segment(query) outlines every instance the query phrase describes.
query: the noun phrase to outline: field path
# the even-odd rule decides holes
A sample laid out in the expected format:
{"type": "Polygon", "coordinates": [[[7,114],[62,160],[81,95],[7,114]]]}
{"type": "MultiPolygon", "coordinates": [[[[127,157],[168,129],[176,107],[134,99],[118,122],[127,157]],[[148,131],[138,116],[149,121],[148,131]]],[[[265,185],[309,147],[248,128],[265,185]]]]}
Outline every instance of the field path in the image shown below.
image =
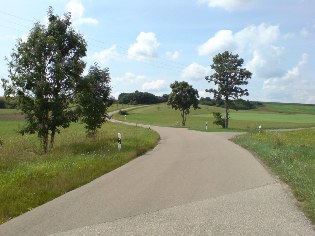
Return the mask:
{"type": "Polygon", "coordinates": [[[309,222],[297,207],[294,199],[276,179],[268,173],[265,169],[250,153],[229,141],[234,133],[206,133],[176,128],[150,127],[160,133],[161,139],[160,144],[153,150],[123,166],[107,174],[84,186],[66,194],[0,226],[0,235],[114,235],[315,235],[315,232],[309,222]]]}

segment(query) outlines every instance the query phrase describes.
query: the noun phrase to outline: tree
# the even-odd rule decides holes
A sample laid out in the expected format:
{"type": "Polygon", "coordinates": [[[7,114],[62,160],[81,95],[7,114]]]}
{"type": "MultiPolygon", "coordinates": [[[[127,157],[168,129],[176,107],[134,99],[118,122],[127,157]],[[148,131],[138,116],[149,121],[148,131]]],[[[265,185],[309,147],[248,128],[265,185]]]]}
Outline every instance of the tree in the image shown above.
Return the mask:
{"type": "Polygon", "coordinates": [[[107,111],[108,107],[112,105],[113,101],[110,96],[111,91],[110,82],[109,68],[101,69],[97,64],[93,64],[95,65],[90,67],[88,75],[84,77],[81,81],[79,85],[77,97],[79,106],[80,104],[80,115],[81,113],[83,123],[85,123],[85,126],[88,136],[95,137],[98,128],[99,129],[109,116],[108,117],[107,111]]]}
{"type": "Polygon", "coordinates": [[[74,109],[70,107],[74,99],[74,92],[81,75],[86,65],[81,58],[86,56],[86,43],[83,37],[72,28],[71,23],[71,16],[69,12],[62,17],[55,15],[51,6],[48,11],[48,24],[47,26],[36,23],[30,32],[26,41],[19,40],[12,52],[10,61],[8,61],[10,84],[9,80],[2,79],[6,97],[17,97],[17,107],[25,113],[26,121],[25,127],[20,131],[22,134],[27,133],[31,134],[36,133],[40,139],[44,153],[48,151],[49,135],[50,137],[50,148],[53,148],[54,144],[55,134],[60,132],[59,127],[66,128],[74,121],[78,118],[74,109]]]}
{"type": "Polygon", "coordinates": [[[214,94],[214,98],[218,101],[223,100],[225,109],[225,128],[228,128],[229,120],[229,109],[233,104],[234,100],[236,100],[243,96],[249,96],[248,90],[241,87],[240,86],[248,84],[248,79],[250,79],[252,74],[251,72],[243,68],[241,68],[243,64],[244,60],[239,58],[238,54],[234,55],[226,50],[224,53],[220,53],[213,58],[213,63],[210,68],[216,72],[210,76],[206,76],[205,78],[209,83],[214,82],[215,85],[217,85],[217,89],[212,88],[206,90],[206,91],[214,94]]]}
{"type": "Polygon", "coordinates": [[[185,126],[186,122],[186,118],[190,111],[191,105],[195,110],[200,107],[198,107],[199,98],[198,91],[186,82],[184,81],[180,82],[176,81],[170,85],[172,91],[168,98],[168,104],[173,108],[171,109],[180,110],[182,119],[182,125],[185,126]]]}

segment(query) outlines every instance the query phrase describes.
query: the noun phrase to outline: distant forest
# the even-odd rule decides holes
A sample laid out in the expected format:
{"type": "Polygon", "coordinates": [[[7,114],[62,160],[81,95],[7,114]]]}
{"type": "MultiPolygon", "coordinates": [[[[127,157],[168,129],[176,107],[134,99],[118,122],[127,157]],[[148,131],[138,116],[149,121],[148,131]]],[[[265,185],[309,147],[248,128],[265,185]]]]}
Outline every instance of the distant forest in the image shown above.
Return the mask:
{"type": "Polygon", "coordinates": [[[157,96],[153,94],[146,92],[142,92],[136,91],[133,93],[121,93],[118,97],[118,103],[125,104],[130,104],[134,105],[141,104],[155,104],[167,102],[168,98],[168,96],[169,95],[165,94],[162,96],[157,96]]]}
{"type": "MultiPolygon", "coordinates": [[[[230,107],[231,109],[240,110],[246,110],[255,109],[264,105],[263,104],[262,102],[243,100],[244,99],[238,99],[237,101],[236,99],[230,107]]],[[[224,107],[224,101],[222,100],[218,100],[212,99],[208,97],[204,98],[205,97],[201,97],[199,101],[199,104],[204,105],[222,107],[224,107]]]]}

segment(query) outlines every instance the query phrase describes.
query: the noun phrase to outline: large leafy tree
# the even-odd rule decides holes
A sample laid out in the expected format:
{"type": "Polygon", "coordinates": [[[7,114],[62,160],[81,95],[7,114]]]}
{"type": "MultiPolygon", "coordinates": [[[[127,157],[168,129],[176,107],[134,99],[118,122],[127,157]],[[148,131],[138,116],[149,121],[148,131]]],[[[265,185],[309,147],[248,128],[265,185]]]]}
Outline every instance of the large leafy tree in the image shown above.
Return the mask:
{"type": "Polygon", "coordinates": [[[206,91],[214,94],[214,98],[219,101],[223,99],[225,110],[225,123],[224,127],[228,129],[229,119],[229,109],[233,106],[233,102],[243,96],[248,96],[249,94],[248,90],[240,86],[248,85],[248,79],[250,79],[252,74],[251,72],[242,67],[244,61],[241,57],[240,59],[238,54],[235,55],[227,51],[220,53],[213,58],[213,63],[210,68],[216,72],[213,74],[204,78],[209,82],[217,85],[217,88],[206,89],[206,91]]]}
{"type": "Polygon", "coordinates": [[[40,139],[44,152],[48,151],[48,143],[53,148],[56,133],[60,132],[60,127],[67,128],[72,121],[77,120],[76,112],[69,106],[73,103],[75,89],[82,73],[85,67],[82,57],[86,56],[86,43],[83,37],[72,28],[71,23],[71,17],[70,13],[66,14],[62,17],[55,15],[51,6],[48,11],[48,22],[47,26],[36,23],[30,32],[26,41],[19,40],[12,52],[11,57],[8,61],[10,81],[2,79],[6,97],[17,97],[17,106],[25,114],[26,122],[25,126],[21,131],[22,134],[27,133],[36,133],[40,139]]]}
{"type": "Polygon", "coordinates": [[[176,81],[170,85],[172,91],[168,98],[168,103],[172,108],[176,110],[180,110],[182,119],[182,125],[185,126],[186,122],[187,115],[189,114],[191,106],[195,109],[199,108],[198,105],[199,100],[197,99],[199,98],[198,91],[186,82],[184,81],[180,82],[176,81]]]}
{"type": "Polygon", "coordinates": [[[77,96],[80,107],[83,124],[84,122],[85,126],[88,136],[95,137],[97,131],[106,120],[108,117],[107,108],[113,104],[113,100],[110,96],[111,88],[109,84],[111,79],[108,68],[102,69],[96,64],[90,67],[88,75],[82,79],[78,88],[78,92],[77,96]]]}

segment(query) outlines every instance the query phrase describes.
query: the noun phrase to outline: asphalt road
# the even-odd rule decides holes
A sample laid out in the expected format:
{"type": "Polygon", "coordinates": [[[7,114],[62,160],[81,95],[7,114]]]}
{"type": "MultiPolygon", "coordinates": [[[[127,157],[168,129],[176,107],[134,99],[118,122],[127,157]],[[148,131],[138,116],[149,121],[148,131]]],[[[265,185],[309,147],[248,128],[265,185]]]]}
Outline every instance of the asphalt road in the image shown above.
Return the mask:
{"type": "Polygon", "coordinates": [[[151,127],[160,133],[161,139],[160,144],[152,151],[78,189],[70,192],[0,226],[0,235],[122,235],[315,235],[314,229],[306,218],[297,207],[295,201],[286,186],[282,184],[265,169],[250,153],[229,141],[234,134],[228,133],[207,133],[173,128],[151,127]]]}

